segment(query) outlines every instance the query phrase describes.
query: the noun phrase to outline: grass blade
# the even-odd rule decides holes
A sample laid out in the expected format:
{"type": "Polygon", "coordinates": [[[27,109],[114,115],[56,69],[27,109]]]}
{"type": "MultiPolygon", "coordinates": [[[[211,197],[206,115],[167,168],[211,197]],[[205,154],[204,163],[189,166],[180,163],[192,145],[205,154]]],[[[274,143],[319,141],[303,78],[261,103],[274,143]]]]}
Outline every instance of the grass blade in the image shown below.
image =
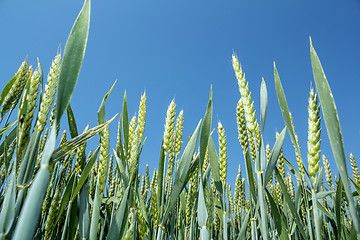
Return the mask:
{"type": "Polygon", "coordinates": [[[297,211],[293,202],[287,190],[287,188],[284,182],[278,169],[275,166],[275,173],[281,188],[286,202],[289,207],[290,210],[298,229],[303,238],[305,239],[307,238],[305,233],[304,231],[304,227],[298,215],[297,211]]]}
{"type": "Polygon", "coordinates": [[[91,157],[84,168],[78,181],[74,190],[73,188],[72,194],[71,201],[75,201],[74,200],[79,193],[83,186],[83,185],[86,181],[87,180],[92,168],[94,163],[95,163],[100,147],[99,145],[91,157]]]}
{"type": "MultiPolygon", "coordinates": [[[[122,112],[123,118],[123,128],[124,146],[124,151],[126,157],[128,152],[129,138],[129,118],[127,104],[126,91],[125,91],[123,99],[123,114],[122,112]]],[[[125,159],[123,159],[124,161],[124,163],[126,163],[125,159]]]]}
{"type": "Polygon", "coordinates": [[[165,166],[165,156],[163,144],[164,140],[162,140],[160,151],[159,164],[158,169],[158,181],[157,192],[157,196],[156,201],[157,199],[158,212],[160,215],[160,217],[163,211],[164,194],[163,192],[165,184],[166,178],[165,173],[166,175],[165,166]]]}
{"type": "Polygon", "coordinates": [[[16,137],[17,135],[17,127],[15,127],[6,137],[6,141],[3,141],[0,147],[0,154],[1,156],[4,152],[4,148],[5,146],[3,145],[6,145],[6,149],[8,149],[9,146],[13,141],[16,137]]]}
{"type": "Polygon", "coordinates": [[[222,186],[221,188],[220,176],[220,166],[218,158],[218,154],[217,154],[215,145],[211,137],[209,139],[208,149],[209,153],[209,159],[211,170],[211,176],[214,181],[216,186],[218,186],[220,187],[216,189],[220,192],[221,192],[222,186]]]}
{"type": "Polygon", "coordinates": [[[284,127],[284,128],[281,132],[278,138],[277,138],[270,156],[270,159],[265,172],[264,186],[268,186],[267,185],[273,172],[275,166],[280,154],[281,149],[283,145],[286,133],[286,127],[284,127]]]}
{"type": "Polygon", "coordinates": [[[21,163],[20,168],[17,179],[17,184],[20,185],[26,185],[30,184],[31,179],[32,181],[38,150],[40,137],[40,133],[38,131],[34,131],[34,132],[31,137],[27,148],[24,156],[21,163]]]}
{"type": "Polygon", "coordinates": [[[200,151],[199,149],[200,154],[199,165],[199,169],[202,169],[206,151],[207,149],[208,144],[210,135],[212,118],[213,107],[212,100],[212,86],[210,90],[210,95],[206,112],[204,118],[203,124],[201,129],[200,138],[200,151]]]}
{"type": "Polygon", "coordinates": [[[78,201],[79,217],[79,231],[80,239],[88,239],[89,237],[90,223],[90,209],[88,197],[88,193],[87,189],[84,185],[81,189],[78,201]]]}
{"type": "Polygon", "coordinates": [[[271,214],[275,223],[275,226],[279,234],[280,239],[289,239],[287,230],[287,226],[284,222],[283,217],[274,200],[271,195],[267,189],[265,189],[270,203],[271,214]]]}
{"type": "Polygon", "coordinates": [[[118,156],[115,150],[113,148],[114,155],[116,159],[116,164],[118,171],[120,180],[123,180],[124,185],[124,189],[126,189],[129,183],[130,179],[130,178],[127,166],[124,166],[122,162],[118,156]]]}
{"type": "Polygon", "coordinates": [[[129,211],[128,206],[127,208],[128,203],[128,199],[132,199],[129,197],[131,188],[131,183],[126,189],[122,198],[120,205],[112,219],[110,225],[108,234],[106,239],[108,240],[115,239],[120,239],[123,234],[122,232],[125,224],[126,224],[127,218],[129,211]]]}
{"type": "Polygon", "coordinates": [[[268,97],[266,84],[264,80],[264,78],[262,78],[260,93],[260,117],[261,127],[261,131],[262,133],[264,129],[267,112],[268,101],[268,97]]]}
{"type": "Polygon", "coordinates": [[[189,171],[191,162],[195,149],[199,133],[201,122],[201,120],[200,120],[185,149],[181,158],[178,169],[175,174],[174,185],[168,202],[165,210],[163,216],[161,216],[161,225],[162,223],[163,225],[167,218],[167,216],[170,212],[172,208],[177,201],[182,190],[186,184],[186,180],[188,176],[189,171]]]}
{"type": "Polygon", "coordinates": [[[57,161],[68,154],[76,148],[80,146],[89,140],[93,137],[100,133],[114,120],[116,116],[114,116],[114,117],[105,123],[104,123],[93,128],[88,130],[85,132],[59,146],[54,152],[51,159],[53,163],[57,161]]]}
{"type": "Polygon", "coordinates": [[[346,194],[349,202],[349,208],[350,214],[352,218],[353,223],[358,234],[360,235],[360,218],[357,213],[353,198],[352,196],[348,173],[347,169],[345,153],[341,129],[338,115],[337,110],[333,96],[329,85],[322,67],[321,63],[313,46],[310,37],[310,52],[313,74],[321,105],[322,109],[323,117],[326,127],[331,146],[336,163],[343,185],[346,194]]]}
{"type": "Polygon", "coordinates": [[[199,184],[198,204],[198,210],[197,208],[198,214],[198,222],[200,229],[200,239],[208,239],[210,238],[210,234],[208,229],[207,228],[206,224],[208,217],[204,194],[203,185],[202,179],[200,177],[199,184]]]}
{"type": "Polygon", "coordinates": [[[41,213],[41,208],[43,201],[51,175],[49,169],[45,167],[41,167],[35,178],[31,188],[23,206],[15,231],[13,239],[16,240],[20,240],[33,239],[34,234],[37,226],[39,217],[41,213]]]}
{"type": "Polygon", "coordinates": [[[250,211],[248,211],[245,216],[242,222],[243,222],[241,226],[239,234],[237,239],[239,240],[244,239],[245,239],[245,236],[248,224],[247,223],[249,219],[250,215],[250,211]]]}
{"type": "Polygon", "coordinates": [[[0,131],[0,136],[1,136],[13,126],[19,121],[17,119],[16,121],[12,123],[12,124],[2,128],[0,131]]]}
{"type": "Polygon", "coordinates": [[[250,192],[254,199],[254,202],[258,202],[255,200],[257,199],[256,192],[257,187],[256,184],[253,169],[251,160],[250,156],[249,151],[246,151],[245,157],[246,171],[247,175],[247,179],[249,186],[249,188],[250,192]]]}
{"type": "Polygon", "coordinates": [[[70,103],[69,104],[67,108],[68,123],[69,127],[70,134],[71,138],[74,138],[79,135],[78,134],[77,125],[75,119],[70,103]]]}
{"type": "MultiPolygon", "coordinates": [[[[283,89],[275,63],[274,64],[274,72],[275,86],[278,99],[279,103],[282,113],[284,121],[289,132],[290,137],[293,144],[297,148],[298,148],[295,137],[295,131],[291,123],[290,115],[287,103],[283,89]]],[[[299,153],[300,153],[300,149],[297,149],[299,153]]]]}
{"type": "Polygon", "coordinates": [[[49,137],[45,145],[40,169],[36,175],[34,180],[30,188],[29,193],[22,208],[18,222],[15,230],[14,239],[31,239],[34,235],[38,222],[39,216],[40,218],[42,204],[46,193],[48,184],[51,176],[51,166],[49,165],[51,156],[54,151],[56,142],[56,128],[51,129],[49,137]]]}
{"type": "Polygon", "coordinates": [[[56,113],[55,118],[56,122],[60,122],[60,118],[67,107],[69,103],[76,84],[84,56],[87,43],[89,29],[90,19],[90,10],[91,0],[85,0],[84,4],[80,12],[75,21],[65,46],[63,60],[61,65],[61,69],[59,77],[57,97],[56,100],[56,113]]]}
{"type": "Polygon", "coordinates": [[[57,216],[56,224],[59,222],[60,218],[62,215],[63,210],[65,209],[66,205],[68,205],[70,197],[71,197],[72,190],[74,186],[75,180],[75,173],[72,173],[69,179],[64,191],[63,192],[58,213],[58,218],[57,216]]]}
{"type": "Polygon", "coordinates": [[[9,232],[13,223],[15,216],[15,208],[16,186],[15,180],[16,170],[16,157],[15,159],[14,166],[12,172],[8,186],[3,201],[1,205],[0,220],[0,238],[7,235],[9,232]]]}
{"type": "Polygon", "coordinates": [[[116,81],[115,81],[110,89],[104,96],[101,104],[98,111],[98,123],[99,125],[105,123],[105,104],[112,90],[116,83],[116,81]]]}
{"type": "MultiPolygon", "coordinates": [[[[274,64],[274,71],[275,87],[280,107],[282,112],[283,118],[290,136],[292,143],[295,148],[297,153],[298,153],[302,163],[303,162],[304,162],[302,158],[300,148],[296,141],[295,132],[293,125],[291,122],[290,114],[285,96],[283,89],[277,69],[275,63],[274,64]]],[[[305,171],[305,176],[309,184],[312,185],[312,182],[309,175],[307,171],[305,171]]]]}
{"type": "Polygon", "coordinates": [[[342,225],[341,207],[342,196],[343,186],[342,182],[341,181],[341,176],[339,180],[338,186],[335,197],[335,214],[337,230],[337,234],[338,239],[341,239],[342,225]]]}

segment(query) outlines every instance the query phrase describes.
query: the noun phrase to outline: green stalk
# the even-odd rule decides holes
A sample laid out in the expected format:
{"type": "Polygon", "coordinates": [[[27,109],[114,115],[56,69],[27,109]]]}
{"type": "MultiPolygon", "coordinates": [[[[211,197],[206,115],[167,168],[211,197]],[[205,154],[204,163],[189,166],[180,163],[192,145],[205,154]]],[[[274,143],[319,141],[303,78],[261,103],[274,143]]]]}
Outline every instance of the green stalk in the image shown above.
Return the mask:
{"type": "Polygon", "coordinates": [[[312,192],[312,200],[313,214],[315,225],[316,238],[317,240],[321,240],[322,239],[322,235],[321,233],[322,231],[320,223],[320,219],[318,211],[317,203],[317,199],[315,189],[312,189],[311,194],[312,192]]]}
{"type": "Polygon", "coordinates": [[[264,178],[264,172],[265,164],[264,166],[265,158],[265,151],[263,143],[262,136],[261,138],[260,145],[257,152],[256,157],[257,168],[256,173],[257,173],[258,189],[258,198],[260,210],[260,228],[262,235],[263,240],[268,240],[268,223],[266,209],[266,205],[265,198],[264,194],[265,188],[263,184],[264,178]]]}
{"type": "Polygon", "coordinates": [[[96,240],[97,238],[97,234],[99,221],[100,215],[100,206],[102,199],[103,195],[100,192],[100,186],[99,181],[100,183],[100,179],[99,176],[97,182],[96,187],[94,201],[93,207],[93,211],[91,215],[90,232],[89,236],[89,240],[96,240]]]}

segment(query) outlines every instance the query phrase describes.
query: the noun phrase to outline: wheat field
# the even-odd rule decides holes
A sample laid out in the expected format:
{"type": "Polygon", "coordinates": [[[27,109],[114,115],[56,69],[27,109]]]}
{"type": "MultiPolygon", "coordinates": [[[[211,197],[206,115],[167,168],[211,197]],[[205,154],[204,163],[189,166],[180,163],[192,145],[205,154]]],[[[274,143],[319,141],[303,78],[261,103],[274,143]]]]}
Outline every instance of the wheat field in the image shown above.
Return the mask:
{"type": "Polygon", "coordinates": [[[266,120],[268,99],[266,83],[263,78],[260,89],[260,110],[257,115],[245,75],[236,53],[232,55],[232,65],[239,89],[239,99],[234,99],[239,144],[243,152],[244,170],[238,165],[236,182],[227,182],[228,165],[226,130],[220,121],[213,123],[213,99],[211,86],[207,107],[189,139],[183,136],[184,111],[177,112],[175,100],[170,101],[164,120],[164,129],[157,169],[149,169],[148,165],[144,174],[139,173],[139,163],[143,147],[146,143],[145,130],[147,105],[146,93],[141,95],[137,116],[129,116],[126,92],[123,97],[122,112],[109,120],[105,120],[105,104],[114,86],[105,94],[99,106],[97,125],[87,127],[80,133],[70,103],[84,56],[88,37],[90,16],[90,0],[85,0],[83,7],[75,21],[64,50],[55,56],[46,76],[39,61],[34,66],[25,59],[15,74],[3,87],[0,98],[1,113],[0,126],[0,239],[230,239],[360,239],[360,175],[354,155],[345,156],[343,140],[334,98],[319,59],[310,39],[310,54],[315,86],[309,90],[308,109],[308,131],[307,148],[300,150],[299,142],[277,69],[274,63],[274,75],[275,87],[285,126],[281,132],[277,134],[274,146],[264,145],[263,133],[266,120]],[[336,165],[330,166],[327,157],[321,151],[321,141],[329,141],[336,165]],[[286,136],[291,138],[295,159],[283,153],[283,144],[286,136]],[[116,149],[110,149],[110,124],[117,125],[116,149]],[[87,141],[97,135],[101,138],[96,149],[88,149],[87,141]],[[322,138],[321,122],[325,123],[328,138],[322,138]],[[337,169],[339,174],[334,176],[331,169],[337,169]],[[65,124],[70,131],[60,131],[65,124]],[[66,110],[67,119],[60,121],[66,110]]]}

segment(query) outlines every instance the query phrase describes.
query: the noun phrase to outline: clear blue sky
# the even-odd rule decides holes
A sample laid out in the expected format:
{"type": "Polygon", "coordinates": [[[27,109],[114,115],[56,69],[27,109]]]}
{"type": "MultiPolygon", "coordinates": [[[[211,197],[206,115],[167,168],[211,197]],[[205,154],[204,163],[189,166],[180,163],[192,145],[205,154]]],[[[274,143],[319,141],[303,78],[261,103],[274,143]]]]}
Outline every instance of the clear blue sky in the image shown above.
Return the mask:
{"type": "MultiPolygon", "coordinates": [[[[236,52],[245,72],[256,108],[259,113],[259,93],[261,78],[264,77],[268,88],[269,104],[264,140],[272,146],[275,140],[275,131],[281,131],[284,126],[274,87],[273,70],[273,60],[276,63],[300,141],[302,155],[306,160],[307,124],[307,103],[310,85],[313,81],[309,50],[309,36],[313,38],[313,43],[322,63],[337,104],[347,157],[351,151],[359,164],[360,154],[359,142],[360,128],[358,121],[360,117],[359,98],[360,78],[360,0],[340,1],[260,1],[202,1],[104,1],[92,0],[90,30],[86,54],[75,91],[71,102],[80,132],[89,124],[91,128],[97,124],[97,111],[103,96],[117,78],[117,83],[107,102],[107,120],[121,111],[123,93],[127,91],[130,117],[137,112],[141,93],[146,90],[147,98],[147,120],[145,134],[148,138],[140,161],[141,172],[147,162],[151,170],[157,166],[167,106],[174,97],[178,111],[184,109],[184,143],[205,113],[211,83],[214,103],[213,128],[221,121],[226,131],[228,144],[228,171],[229,181],[233,186],[239,162],[244,167],[242,151],[238,142],[235,115],[236,104],[240,96],[231,63],[231,52],[236,52]]],[[[83,0],[49,1],[0,0],[0,68],[1,90],[17,70],[24,58],[34,65],[38,56],[46,76],[52,60],[59,48],[64,48],[71,26],[83,4],[83,0]]],[[[328,158],[334,173],[336,169],[323,122],[322,151],[328,158]]],[[[294,152],[288,134],[285,141],[285,156],[296,165],[294,152]]],[[[117,120],[111,126],[111,145],[115,149],[117,120]]],[[[98,138],[89,143],[89,148],[97,144],[98,138]]],[[[61,127],[67,127],[64,119],[61,127]]]]}

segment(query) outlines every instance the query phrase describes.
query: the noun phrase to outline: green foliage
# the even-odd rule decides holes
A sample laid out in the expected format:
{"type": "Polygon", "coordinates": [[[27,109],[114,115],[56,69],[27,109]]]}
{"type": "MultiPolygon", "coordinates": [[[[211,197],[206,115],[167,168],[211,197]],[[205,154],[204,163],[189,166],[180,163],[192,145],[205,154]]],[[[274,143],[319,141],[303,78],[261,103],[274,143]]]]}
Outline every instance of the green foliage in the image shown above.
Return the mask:
{"type": "Polygon", "coordinates": [[[43,114],[45,132],[35,127],[37,119],[27,117],[28,122],[24,125],[23,121],[29,107],[35,112],[37,98],[40,106],[46,100],[36,88],[42,80],[42,72],[40,62],[32,77],[32,66],[22,66],[12,79],[5,85],[0,97],[1,119],[8,117],[0,129],[0,239],[321,239],[353,239],[360,237],[359,200],[360,188],[358,170],[354,156],[350,156],[353,173],[353,180],[349,175],[335,102],[317,54],[310,41],[310,53],[317,93],[320,101],[319,105],[313,103],[312,114],[317,113],[311,130],[319,133],[319,106],[322,110],[323,117],[340,175],[339,180],[333,179],[328,160],[323,156],[327,188],[323,183],[323,170],[318,167],[320,154],[320,133],[306,154],[316,156],[316,160],[311,166],[316,173],[316,179],[310,169],[297,169],[292,163],[304,165],[293,121],[277,69],[274,64],[275,87],[285,125],[270,152],[270,146],[265,149],[263,135],[266,120],[268,99],[267,88],[263,78],[260,88],[260,122],[256,118],[251,94],[236,55],[233,53],[233,65],[241,96],[236,109],[239,137],[243,150],[243,158],[247,177],[242,179],[240,167],[233,193],[226,179],[227,165],[225,129],[219,121],[219,154],[215,148],[216,136],[212,134],[213,99],[212,86],[207,106],[203,106],[205,111],[204,118],[199,120],[190,139],[182,150],[183,110],[175,121],[176,105],[173,99],[165,124],[164,136],[159,146],[160,153],[158,169],[153,173],[151,185],[148,167],[144,176],[139,171],[139,163],[146,138],[143,139],[146,115],[146,94],[141,95],[138,120],[129,121],[127,101],[125,92],[118,126],[116,150],[112,150],[116,166],[109,165],[109,124],[115,119],[105,120],[105,104],[114,86],[105,95],[98,111],[98,125],[86,130],[79,136],[74,114],[69,103],[78,77],[85,51],[90,22],[90,0],[85,0],[84,5],[77,18],[70,33],[63,56],[57,90],[53,119],[56,124],[46,128],[49,114],[43,114]],[[57,127],[66,108],[71,140],[67,140],[65,131],[57,147],[57,127]],[[282,150],[286,133],[289,133],[295,152],[295,156],[284,156],[282,150]],[[100,141],[95,150],[85,151],[85,143],[99,133],[100,141]],[[17,115],[13,117],[12,110],[19,104],[17,115]],[[15,118],[14,123],[10,125],[7,120],[15,118]],[[30,82],[32,78],[36,79],[33,88],[30,82]]]}

